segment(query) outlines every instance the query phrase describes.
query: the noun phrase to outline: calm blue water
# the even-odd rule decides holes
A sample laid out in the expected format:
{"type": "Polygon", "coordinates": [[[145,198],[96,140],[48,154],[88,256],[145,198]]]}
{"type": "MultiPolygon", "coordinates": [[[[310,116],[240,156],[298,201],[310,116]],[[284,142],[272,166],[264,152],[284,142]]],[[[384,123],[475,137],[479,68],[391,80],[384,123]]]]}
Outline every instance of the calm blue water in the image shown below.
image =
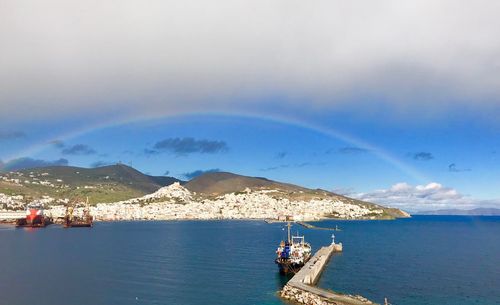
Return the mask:
{"type": "MultiPolygon", "coordinates": [[[[31,304],[47,305],[70,304],[232,304],[283,304],[275,294],[286,280],[279,276],[273,262],[276,245],[284,234],[279,223],[270,225],[256,221],[223,221],[219,222],[143,222],[99,223],[92,229],[65,229],[55,226],[44,229],[27,230],[0,226],[0,304],[12,305],[31,304]]],[[[319,286],[349,293],[358,293],[381,303],[386,295],[393,304],[455,304],[500,304],[500,217],[455,217],[422,216],[396,221],[329,221],[316,223],[321,226],[339,225],[344,231],[336,232],[337,240],[344,242],[344,254],[334,256],[320,281],[319,286]]],[[[309,230],[295,226],[312,244],[315,249],[330,242],[331,231],[309,230]]]]}

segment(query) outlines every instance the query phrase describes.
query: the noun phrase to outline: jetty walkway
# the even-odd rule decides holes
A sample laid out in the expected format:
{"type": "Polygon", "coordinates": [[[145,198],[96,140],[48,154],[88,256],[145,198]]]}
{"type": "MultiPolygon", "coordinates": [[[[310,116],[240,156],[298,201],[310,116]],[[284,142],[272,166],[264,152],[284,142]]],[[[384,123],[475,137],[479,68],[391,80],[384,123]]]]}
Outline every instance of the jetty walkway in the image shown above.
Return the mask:
{"type": "Polygon", "coordinates": [[[337,226],[334,228],[322,227],[318,227],[309,223],[301,221],[298,221],[297,223],[302,226],[309,229],[323,230],[336,231],[341,231],[341,229],[337,226]]]}
{"type": "Polygon", "coordinates": [[[338,244],[332,243],[331,245],[324,247],[317,251],[315,255],[302,267],[300,271],[296,273],[284,287],[280,294],[284,298],[301,304],[312,305],[361,305],[376,304],[361,296],[346,295],[323,289],[314,286],[317,282],[330,258],[333,252],[342,252],[342,243],[338,244]]]}

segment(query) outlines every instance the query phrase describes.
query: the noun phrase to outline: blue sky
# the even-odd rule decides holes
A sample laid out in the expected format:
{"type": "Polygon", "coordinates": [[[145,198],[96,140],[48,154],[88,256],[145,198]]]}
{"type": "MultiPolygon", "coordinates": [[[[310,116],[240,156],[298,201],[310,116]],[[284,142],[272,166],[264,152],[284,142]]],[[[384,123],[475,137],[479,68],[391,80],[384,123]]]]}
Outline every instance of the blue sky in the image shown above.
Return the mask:
{"type": "Polygon", "coordinates": [[[476,2],[413,0],[367,2],[322,0],[313,2],[222,0],[216,3],[170,0],[145,4],[137,0],[105,1],[50,0],[1,3],[0,21],[0,166],[7,169],[22,165],[66,164],[85,167],[122,162],[154,175],[168,174],[184,179],[208,170],[223,170],[338,191],[355,197],[414,210],[499,206],[500,200],[500,74],[499,1],[482,0],[476,2]]]}
{"type": "MultiPolygon", "coordinates": [[[[460,119],[436,120],[423,124],[382,121],[376,117],[360,119],[347,117],[345,112],[339,115],[319,116],[313,122],[225,114],[198,114],[138,120],[132,122],[83,128],[57,123],[45,126],[37,126],[36,132],[31,133],[20,126],[13,137],[3,139],[0,154],[5,163],[8,155],[13,159],[24,157],[58,163],[63,158],[69,165],[91,167],[123,162],[151,175],[171,175],[186,180],[205,171],[228,171],[251,176],[259,176],[309,187],[332,190],[354,196],[368,196],[377,190],[386,190],[401,182],[415,187],[436,183],[441,184],[445,193],[452,189],[462,196],[459,201],[468,198],[462,207],[483,206],[496,206],[494,199],[500,198],[499,136],[494,122],[460,123],[460,119]],[[75,128],[76,134],[67,131],[75,128]]],[[[437,207],[454,206],[452,200],[440,203],[437,207]]],[[[408,207],[414,210],[427,208],[425,204],[408,207]]],[[[368,197],[372,200],[387,202],[388,198],[368,197]]],[[[404,207],[408,209],[406,201],[404,207]]]]}

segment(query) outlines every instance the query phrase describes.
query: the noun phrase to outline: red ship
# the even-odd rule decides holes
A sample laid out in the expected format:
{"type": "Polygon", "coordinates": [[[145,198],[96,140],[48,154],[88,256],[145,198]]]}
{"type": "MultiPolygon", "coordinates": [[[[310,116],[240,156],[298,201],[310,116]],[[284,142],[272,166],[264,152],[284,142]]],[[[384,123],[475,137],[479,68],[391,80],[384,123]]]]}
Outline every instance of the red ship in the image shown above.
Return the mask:
{"type": "Polygon", "coordinates": [[[42,205],[36,204],[28,204],[26,212],[26,218],[21,218],[16,220],[16,227],[44,227],[51,223],[50,219],[44,215],[44,209],[42,205]]]}

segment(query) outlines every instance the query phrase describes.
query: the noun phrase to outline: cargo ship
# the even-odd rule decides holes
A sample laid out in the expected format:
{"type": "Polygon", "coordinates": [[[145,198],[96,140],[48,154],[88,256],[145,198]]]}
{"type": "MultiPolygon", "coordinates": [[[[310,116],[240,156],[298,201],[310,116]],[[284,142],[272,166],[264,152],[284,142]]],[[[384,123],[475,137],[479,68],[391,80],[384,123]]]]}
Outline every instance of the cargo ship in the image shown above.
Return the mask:
{"type": "Polygon", "coordinates": [[[30,227],[34,228],[39,227],[44,227],[51,223],[51,219],[44,215],[44,210],[43,205],[39,204],[28,204],[26,211],[26,218],[21,218],[16,220],[16,227],[30,227]]]}
{"type": "Polygon", "coordinates": [[[277,256],[274,262],[278,265],[280,274],[284,274],[295,273],[299,271],[302,266],[310,259],[311,255],[311,247],[309,243],[305,242],[304,236],[291,236],[290,230],[291,226],[290,222],[288,222],[287,225],[288,232],[286,241],[282,241],[276,251],[277,256]]]}
{"type": "Polygon", "coordinates": [[[93,218],[90,214],[90,209],[88,199],[87,197],[86,205],[83,211],[83,215],[80,217],[74,215],[74,205],[68,205],[66,208],[66,213],[65,215],[63,224],[64,228],[79,227],[92,227],[93,223],[93,218]]]}

